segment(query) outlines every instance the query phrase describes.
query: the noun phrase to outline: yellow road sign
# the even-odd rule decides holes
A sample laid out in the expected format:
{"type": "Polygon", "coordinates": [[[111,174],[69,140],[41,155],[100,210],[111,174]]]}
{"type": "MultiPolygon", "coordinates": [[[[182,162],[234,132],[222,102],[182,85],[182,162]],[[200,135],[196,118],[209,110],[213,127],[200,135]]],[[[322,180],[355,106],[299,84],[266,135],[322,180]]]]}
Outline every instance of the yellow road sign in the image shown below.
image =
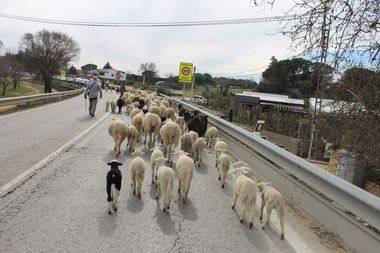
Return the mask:
{"type": "Polygon", "coordinates": [[[191,83],[192,81],[193,69],[193,65],[192,63],[180,62],[179,77],[179,82],[184,83],[191,83]]]}
{"type": "Polygon", "coordinates": [[[65,77],[66,72],[63,70],[60,72],[60,76],[62,77],[65,77]]]}

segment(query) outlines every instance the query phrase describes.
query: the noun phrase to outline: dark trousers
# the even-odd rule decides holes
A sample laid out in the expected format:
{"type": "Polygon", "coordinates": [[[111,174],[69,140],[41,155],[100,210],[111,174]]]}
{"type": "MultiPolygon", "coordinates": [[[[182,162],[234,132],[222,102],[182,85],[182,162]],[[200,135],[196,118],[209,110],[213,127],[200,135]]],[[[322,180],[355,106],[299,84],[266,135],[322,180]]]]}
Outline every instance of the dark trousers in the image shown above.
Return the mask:
{"type": "Polygon", "coordinates": [[[90,98],[89,101],[89,114],[93,116],[94,116],[96,108],[97,102],[97,98],[90,98]]]}

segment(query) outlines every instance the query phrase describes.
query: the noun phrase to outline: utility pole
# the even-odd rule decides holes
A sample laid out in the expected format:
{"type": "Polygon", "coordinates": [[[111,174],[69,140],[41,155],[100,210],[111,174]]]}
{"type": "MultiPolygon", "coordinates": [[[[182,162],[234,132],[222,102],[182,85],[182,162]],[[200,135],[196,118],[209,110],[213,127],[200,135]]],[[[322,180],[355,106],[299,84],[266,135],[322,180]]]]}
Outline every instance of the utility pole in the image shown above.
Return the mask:
{"type": "Polygon", "coordinates": [[[318,97],[320,94],[319,107],[319,112],[322,105],[322,98],[323,98],[322,94],[323,86],[323,74],[321,73],[321,69],[322,65],[326,63],[326,61],[328,50],[329,39],[330,33],[331,17],[329,18],[329,22],[327,22],[328,9],[327,4],[328,1],[324,1],[324,8],[322,28],[321,39],[321,53],[319,62],[320,64],[318,71],[317,88],[315,96],[315,100],[314,109],[312,116],[312,123],[310,135],[308,154],[308,159],[310,159],[313,146],[317,117],[317,111],[318,97]]]}
{"type": "Polygon", "coordinates": [[[194,88],[195,76],[196,68],[194,65],[193,72],[191,86],[191,96],[193,100],[194,94],[194,88]]]}

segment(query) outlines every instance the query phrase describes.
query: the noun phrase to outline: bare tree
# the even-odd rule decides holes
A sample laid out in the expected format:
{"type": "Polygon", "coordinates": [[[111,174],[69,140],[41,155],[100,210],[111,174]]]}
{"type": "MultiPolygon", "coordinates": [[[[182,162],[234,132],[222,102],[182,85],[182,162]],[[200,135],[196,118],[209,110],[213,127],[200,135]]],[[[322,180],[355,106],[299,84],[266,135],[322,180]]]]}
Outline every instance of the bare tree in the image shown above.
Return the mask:
{"type": "MultiPolygon", "coordinates": [[[[320,47],[321,42],[323,21],[325,11],[327,14],[327,24],[330,28],[329,40],[329,52],[334,66],[345,64],[351,65],[355,63],[363,63],[378,67],[380,64],[380,25],[379,21],[380,17],[380,4],[379,0],[318,0],[314,1],[306,0],[295,0],[293,6],[287,11],[287,15],[294,16],[294,20],[286,21],[283,26],[282,33],[290,37],[292,41],[292,47],[296,50],[301,50],[302,54],[314,55],[320,47]]],[[[258,6],[273,5],[277,0],[254,0],[254,4],[258,6]]]]}
{"type": "Polygon", "coordinates": [[[139,70],[139,71],[148,82],[153,82],[155,77],[156,77],[157,71],[155,63],[141,63],[139,70]]]}
{"type": "Polygon", "coordinates": [[[21,38],[20,45],[21,50],[23,50],[26,61],[30,67],[40,74],[44,82],[45,92],[51,92],[52,77],[67,66],[69,62],[75,59],[78,55],[80,51],[79,45],[69,36],[60,32],[51,32],[43,29],[35,34],[27,33],[21,38]]]}
{"type": "Polygon", "coordinates": [[[9,56],[7,55],[8,53],[4,54],[6,55],[0,56],[0,83],[2,87],[2,95],[4,95],[6,94],[6,90],[10,83],[9,81],[11,70],[11,64],[9,56]]]}

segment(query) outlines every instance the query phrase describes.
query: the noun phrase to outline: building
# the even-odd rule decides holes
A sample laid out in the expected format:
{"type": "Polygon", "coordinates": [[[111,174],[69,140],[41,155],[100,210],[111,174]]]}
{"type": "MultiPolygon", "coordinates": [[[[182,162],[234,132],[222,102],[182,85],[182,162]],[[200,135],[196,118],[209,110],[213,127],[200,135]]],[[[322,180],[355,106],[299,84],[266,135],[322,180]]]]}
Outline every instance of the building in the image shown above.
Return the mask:
{"type": "Polygon", "coordinates": [[[243,91],[245,92],[236,94],[235,93],[234,102],[249,106],[259,105],[263,107],[287,111],[298,112],[305,112],[304,107],[304,100],[300,99],[293,99],[286,95],[272,94],[268,93],[254,92],[243,91]]]}
{"type": "Polygon", "coordinates": [[[100,78],[111,80],[118,80],[125,81],[126,79],[126,73],[123,71],[121,71],[113,69],[97,69],[95,70],[90,70],[90,74],[98,76],[100,78]]]}

